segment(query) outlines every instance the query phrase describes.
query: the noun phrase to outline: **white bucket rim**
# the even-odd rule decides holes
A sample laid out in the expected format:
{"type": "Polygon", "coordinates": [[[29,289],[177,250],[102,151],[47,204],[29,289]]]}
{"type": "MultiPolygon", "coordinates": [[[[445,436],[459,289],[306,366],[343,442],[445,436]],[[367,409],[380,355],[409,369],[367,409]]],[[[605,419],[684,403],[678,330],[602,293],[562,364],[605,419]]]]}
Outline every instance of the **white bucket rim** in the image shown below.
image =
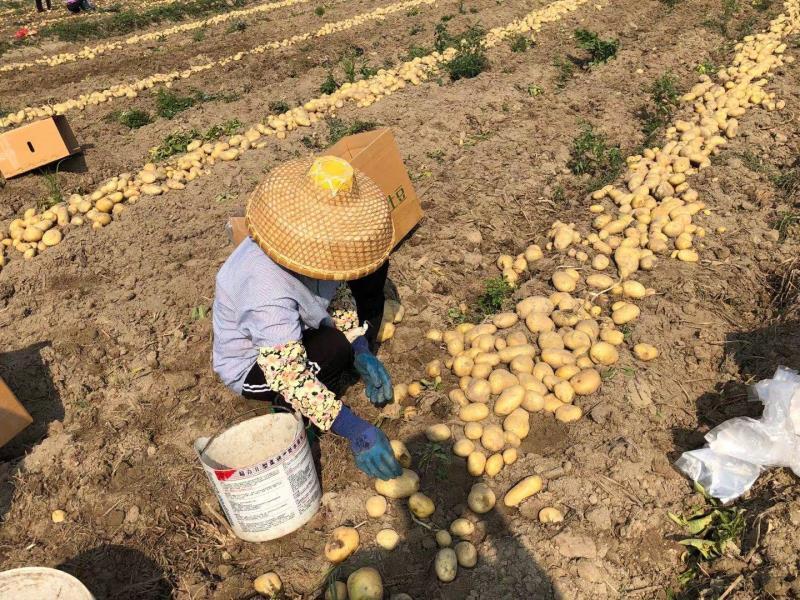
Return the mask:
{"type": "MultiPolygon", "coordinates": [[[[66,584],[70,585],[72,589],[68,590],[72,595],[77,593],[82,595],[82,600],[94,600],[94,597],[89,589],[78,579],[74,576],[62,570],[48,567],[32,566],[16,568],[0,572],[0,585],[7,584],[14,585],[16,580],[23,584],[28,583],[34,583],[30,580],[37,576],[44,576],[50,578],[51,581],[61,580],[66,584]]],[[[65,597],[65,600],[79,600],[79,596],[74,596],[65,597]]],[[[1,586],[0,591],[3,591],[1,586]]],[[[20,591],[19,586],[17,591],[20,591]]]]}

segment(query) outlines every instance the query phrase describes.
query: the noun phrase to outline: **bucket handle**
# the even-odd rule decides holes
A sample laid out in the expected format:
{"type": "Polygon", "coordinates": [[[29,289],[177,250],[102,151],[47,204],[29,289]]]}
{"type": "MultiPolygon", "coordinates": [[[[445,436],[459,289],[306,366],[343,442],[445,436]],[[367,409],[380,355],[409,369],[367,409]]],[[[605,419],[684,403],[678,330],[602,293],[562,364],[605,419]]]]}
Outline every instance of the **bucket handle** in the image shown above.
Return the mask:
{"type": "MultiPolygon", "coordinates": [[[[221,426],[216,431],[208,440],[198,455],[202,456],[211,444],[218,436],[232,425],[241,419],[241,418],[257,412],[256,408],[252,409],[237,415],[221,426]]],[[[271,408],[274,413],[277,410],[284,411],[291,414],[295,414],[289,409],[279,405],[273,405],[271,408]]]]}

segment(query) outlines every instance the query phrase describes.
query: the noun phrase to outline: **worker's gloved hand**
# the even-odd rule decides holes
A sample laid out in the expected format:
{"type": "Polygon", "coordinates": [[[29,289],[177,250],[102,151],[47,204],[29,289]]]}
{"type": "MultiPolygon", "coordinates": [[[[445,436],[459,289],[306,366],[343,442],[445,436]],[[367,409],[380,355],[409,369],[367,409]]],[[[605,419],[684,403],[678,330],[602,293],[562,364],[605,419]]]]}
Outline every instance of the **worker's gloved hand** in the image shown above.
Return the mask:
{"type": "Polygon", "coordinates": [[[390,443],[382,431],[354,414],[347,406],[343,406],[333,423],[331,430],[338,435],[345,437],[349,440],[355,459],[356,465],[370,477],[386,480],[398,477],[402,474],[402,468],[394,456],[390,443]]]}
{"type": "Polygon", "coordinates": [[[362,336],[353,341],[354,361],[354,367],[364,381],[367,395],[371,403],[376,406],[383,406],[393,400],[393,390],[390,376],[381,361],[370,352],[367,340],[362,336]]]}

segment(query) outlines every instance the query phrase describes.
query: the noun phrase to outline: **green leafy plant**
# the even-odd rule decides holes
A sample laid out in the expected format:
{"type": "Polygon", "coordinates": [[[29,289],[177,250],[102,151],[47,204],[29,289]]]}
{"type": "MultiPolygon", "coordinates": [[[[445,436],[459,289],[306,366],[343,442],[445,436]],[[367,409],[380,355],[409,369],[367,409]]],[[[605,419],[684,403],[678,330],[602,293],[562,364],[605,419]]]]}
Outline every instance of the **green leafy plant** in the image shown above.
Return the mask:
{"type": "Polygon", "coordinates": [[[288,103],[283,100],[279,100],[275,101],[268,101],[268,107],[270,114],[282,114],[289,111],[290,107],[288,103]]]}
{"type": "Polygon", "coordinates": [[[405,60],[412,60],[415,58],[421,58],[427,55],[431,52],[430,49],[424,47],[418,46],[413,46],[409,48],[409,49],[405,60]]]}
{"type": "Polygon", "coordinates": [[[195,105],[196,99],[192,96],[180,96],[168,89],[160,88],[156,94],[156,113],[163,118],[171,119],[179,113],[184,111],[195,105]]]}
{"type": "Polygon", "coordinates": [[[717,67],[710,60],[706,60],[696,65],[695,70],[698,74],[705,75],[712,75],[716,73],[717,67]]]}
{"type": "Polygon", "coordinates": [[[573,141],[570,160],[568,166],[574,175],[590,174],[593,178],[589,185],[600,187],[613,180],[620,174],[624,165],[624,160],[619,146],[610,145],[604,134],[595,132],[591,124],[583,123],[580,132],[573,141]]]}
{"type": "Polygon", "coordinates": [[[185,152],[188,145],[192,140],[197,139],[205,141],[211,141],[226,135],[232,135],[242,128],[242,123],[237,119],[233,119],[213,126],[203,133],[199,132],[195,129],[179,132],[172,133],[165,137],[161,144],[151,149],[150,154],[151,159],[155,161],[161,161],[178,154],[185,152]]]}
{"type": "Polygon", "coordinates": [[[553,65],[557,70],[556,84],[558,88],[564,88],[568,82],[574,76],[575,64],[567,57],[555,57],[553,63],[553,65]]]}
{"type": "Polygon", "coordinates": [[[206,31],[205,28],[200,28],[196,30],[195,30],[192,36],[193,41],[196,42],[200,42],[204,40],[206,35],[206,31]]]}
{"type": "Polygon", "coordinates": [[[544,94],[544,89],[542,86],[535,84],[529,84],[526,89],[528,96],[535,97],[544,94]]]}
{"type": "Polygon", "coordinates": [[[677,79],[669,72],[659,77],[648,89],[651,101],[639,111],[639,116],[642,121],[642,130],[645,136],[645,145],[651,145],[656,133],[669,123],[678,105],[680,96],[677,86],[677,79]]]}
{"type": "Polygon", "coordinates": [[[190,316],[192,321],[196,321],[205,320],[208,315],[208,307],[203,305],[199,305],[191,308],[190,316]]]}
{"type": "Polygon", "coordinates": [[[478,307],[481,312],[488,315],[498,312],[503,306],[505,300],[511,296],[513,289],[507,281],[501,277],[497,277],[488,279],[484,281],[484,293],[478,300],[478,307]]]}
{"type": "Polygon", "coordinates": [[[324,6],[319,5],[315,8],[314,12],[316,16],[321,17],[325,15],[326,10],[324,6]]]}
{"type": "Polygon", "coordinates": [[[601,39],[597,33],[584,29],[578,29],[574,31],[574,36],[579,46],[590,53],[590,57],[589,66],[594,66],[608,62],[610,59],[615,57],[619,47],[619,39],[601,39]]]}
{"type": "Polygon", "coordinates": [[[320,86],[320,92],[324,94],[332,94],[339,88],[340,84],[336,80],[333,75],[332,71],[328,71],[327,77],[320,86]]]}
{"type": "Polygon", "coordinates": [[[735,32],[731,30],[730,23],[734,16],[739,12],[740,8],[738,0],[722,0],[722,12],[717,16],[705,20],[701,23],[706,28],[716,32],[725,37],[729,37],[735,32]]]}
{"type": "Polygon", "coordinates": [[[131,110],[116,111],[110,114],[115,121],[131,129],[137,129],[151,123],[152,119],[148,112],[136,109],[129,109],[131,110]]]}
{"type": "Polygon", "coordinates": [[[226,33],[237,33],[244,32],[247,28],[247,22],[242,20],[238,20],[231,23],[226,29],[226,33]]]}
{"type": "Polygon", "coordinates": [[[333,117],[326,119],[329,129],[328,139],[329,145],[333,145],[344,137],[375,129],[379,125],[376,122],[356,120],[348,123],[338,118],[333,117]]]}
{"type": "Polygon", "coordinates": [[[509,38],[510,48],[512,52],[521,53],[527,51],[532,44],[530,40],[527,36],[518,33],[514,35],[509,38]]]}
{"type": "Polygon", "coordinates": [[[42,175],[45,185],[46,193],[45,197],[41,198],[37,201],[37,206],[40,211],[44,211],[63,201],[63,194],[58,174],[58,165],[55,172],[43,172],[42,175]]]}
{"type": "Polygon", "coordinates": [[[483,28],[476,24],[471,26],[466,30],[456,35],[450,35],[444,22],[436,25],[434,36],[434,44],[439,53],[450,47],[457,49],[456,55],[448,62],[444,66],[453,81],[475,77],[488,68],[489,62],[482,42],[485,32],[483,28]]]}
{"type": "Polygon", "coordinates": [[[424,26],[418,24],[413,26],[412,27],[409,32],[409,35],[412,36],[416,35],[424,31],[424,26]]]}
{"type": "Polygon", "coordinates": [[[442,480],[447,477],[451,460],[451,455],[440,443],[434,442],[427,442],[422,449],[419,460],[419,466],[420,470],[426,473],[433,468],[437,479],[442,480]]]}
{"type": "Polygon", "coordinates": [[[795,211],[787,211],[779,214],[778,218],[773,226],[779,233],[779,241],[785,241],[793,227],[798,223],[800,223],[800,213],[795,211]]]}

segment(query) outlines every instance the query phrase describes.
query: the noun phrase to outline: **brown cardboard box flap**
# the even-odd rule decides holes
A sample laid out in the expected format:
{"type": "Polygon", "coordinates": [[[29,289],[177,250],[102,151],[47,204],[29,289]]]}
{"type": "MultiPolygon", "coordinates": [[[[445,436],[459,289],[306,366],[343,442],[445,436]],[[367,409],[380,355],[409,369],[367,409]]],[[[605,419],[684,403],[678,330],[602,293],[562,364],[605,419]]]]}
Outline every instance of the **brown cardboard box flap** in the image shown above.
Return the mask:
{"type": "Polygon", "coordinates": [[[6,444],[24,429],[33,422],[33,420],[27,410],[22,406],[13,393],[2,379],[0,379],[0,447],[6,444]]]}
{"type": "Polygon", "coordinates": [[[10,131],[0,134],[0,172],[5,178],[9,178],[67,157],[80,151],[80,147],[66,119],[62,114],[42,120],[34,122],[10,131]]]}

